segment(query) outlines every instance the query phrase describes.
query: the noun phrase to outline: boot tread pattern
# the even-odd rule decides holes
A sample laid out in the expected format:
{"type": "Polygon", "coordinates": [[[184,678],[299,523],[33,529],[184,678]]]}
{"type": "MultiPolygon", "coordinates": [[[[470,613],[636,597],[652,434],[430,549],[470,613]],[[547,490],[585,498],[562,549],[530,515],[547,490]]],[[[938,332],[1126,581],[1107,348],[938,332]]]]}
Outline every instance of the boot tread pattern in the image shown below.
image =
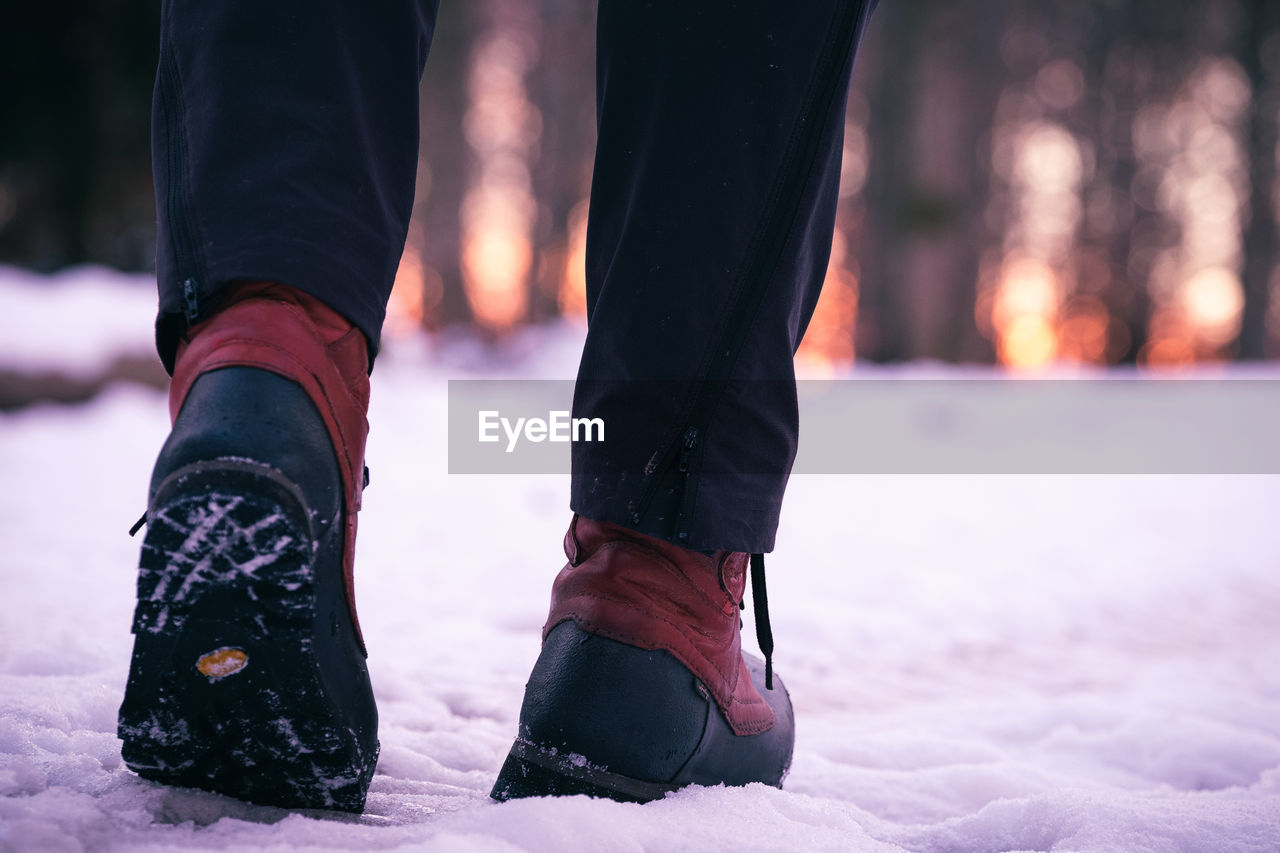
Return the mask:
{"type": "Polygon", "coordinates": [[[361,811],[377,757],[376,740],[371,751],[335,709],[311,646],[316,602],[313,568],[316,547],[304,506],[283,480],[265,467],[205,464],[197,471],[176,473],[158,490],[140,560],[137,607],[134,619],[135,649],[119,722],[125,762],[140,775],[159,782],[213,790],[265,805],[361,811]]]}

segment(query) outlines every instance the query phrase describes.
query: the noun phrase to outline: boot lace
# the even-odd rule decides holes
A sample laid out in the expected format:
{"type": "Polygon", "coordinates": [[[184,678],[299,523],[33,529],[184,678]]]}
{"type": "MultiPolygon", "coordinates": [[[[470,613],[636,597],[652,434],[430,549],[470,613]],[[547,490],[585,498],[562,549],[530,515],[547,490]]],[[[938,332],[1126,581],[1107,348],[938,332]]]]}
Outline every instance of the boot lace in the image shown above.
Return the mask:
{"type": "Polygon", "coordinates": [[[764,557],[763,553],[752,553],[750,559],[750,568],[754,618],[758,643],[765,660],[765,685],[767,690],[772,690],[772,655],[774,646],[768,610],[764,557]]]}

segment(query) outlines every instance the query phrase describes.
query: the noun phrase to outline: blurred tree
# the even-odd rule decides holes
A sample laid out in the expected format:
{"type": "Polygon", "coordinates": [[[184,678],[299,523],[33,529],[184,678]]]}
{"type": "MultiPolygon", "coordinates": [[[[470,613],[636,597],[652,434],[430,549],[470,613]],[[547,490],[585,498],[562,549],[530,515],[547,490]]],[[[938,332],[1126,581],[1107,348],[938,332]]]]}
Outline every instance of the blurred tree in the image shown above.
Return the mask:
{"type": "Polygon", "coordinates": [[[532,172],[532,187],[539,207],[534,239],[536,285],[530,303],[529,319],[540,320],[559,314],[559,295],[565,277],[570,247],[569,219],[576,205],[587,197],[595,144],[594,58],[595,6],[578,0],[537,0],[542,36],[537,62],[530,72],[529,92],[541,115],[540,141],[532,172]]]}
{"type": "Polygon", "coordinates": [[[1096,116],[1096,165],[1086,204],[1085,248],[1098,247],[1093,280],[1103,283],[1097,290],[1110,314],[1116,319],[1116,329],[1110,335],[1115,348],[1110,360],[1133,364],[1146,342],[1146,321],[1149,304],[1144,271],[1133,267],[1131,235],[1140,218],[1150,220],[1152,212],[1135,204],[1131,190],[1139,169],[1133,143],[1133,123],[1139,101],[1140,80],[1150,77],[1144,55],[1128,38],[1133,26],[1125,17],[1141,15],[1140,3],[1100,4],[1096,28],[1092,31],[1084,69],[1086,108],[1096,116]]]}
{"type": "Polygon", "coordinates": [[[1157,198],[1165,164],[1144,158],[1135,147],[1136,123],[1143,119],[1143,110],[1173,101],[1195,63],[1203,54],[1204,17],[1202,7],[1180,9],[1181,14],[1171,14],[1162,0],[1132,0],[1106,4],[1110,26],[1098,29],[1103,64],[1101,77],[1089,77],[1089,85],[1100,85],[1105,111],[1099,172],[1109,176],[1116,205],[1105,244],[1108,248],[1113,283],[1103,296],[1128,331],[1115,361],[1131,365],[1144,358],[1150,335],[1149,324],[1153,308],[1152,277],[1161,254],[1177,246],[1181,238],[1181,223],[1158,206],[1157,198]]]}
{"type": "Polygon", "coordinates": [[[1149,254],[1134,258],[1131,238],[1136,227],[1141,234],[1168,233],[1155,210],[1136,204],[1132,191],[1139,167],[1133,139],[1135,114],[1154,78],[1167,82],[1169,77],[1154,75],[1148,40],[1139,35],[1154,10],[1145,0],[1094,0],[1069,8],[1057,5],[1058,15],[1052,23],[1054,34],[1068,30],[1073,45],[1072,56],[1079,64],[1082,86],[1079,100],[1069,109],[1068,124],[1088,148],[1092,167],[1083,189],[1083,218],[1077,256],[1077,282],[1080,293],[1099,299],[1108,315],[1104,361],[1134,363],[1147,340],[1149,254]]]}
{"type": "Polygon", "coordinates": [[[905,250],[906,195],[911,191],[908,156],[900,142],[909,135],[912,122],[911,98],[918,87],[918,61],[921,51],[918,3],[889,3],[877,11],[876,25],[869,33],[860,59],[867,84],[870,109],[867,130],[870,140],[870,170],[863,195],[867,212],[862,241],[856,250],[862,272],[860,280],[856,338],[858,356],[875,362],[898,361],[906,356],[905,303],[901,273],[896,263],[905,250]]]}
{"type": "Polygon", "coordinates": [[[472,320],[462,278],[460,213],[467,187],[468,147],[463,127],[468,104],[467,72],[474,35],[480,23],[474,3],[440,3],[433,41],[420,90],[421,134],[418,186],[409,238],[410,246],[418,250],[427,272],[423,280],[424,324],[431,329],[472,320]]]}
{"type": "Polygon", "coordinates": [[[1241,64],[1248,77],[1252,94],[1248,134],[1248,151],[1250,171],[1249,219],[1244,236],[1245,262],[1243,272],[1244,300],[1240,331],[1236,344],[1238,356],[1245,359],[1261,359],[1276,353],[1269,344],[1267,322],[1270,307],[1270,294],[1276,270],[1277,246],[1276,188],[1278,143],[1277,122],[1280,117],[1280,4],[1273,0],[1247,0],[1240,42],[1241,64]]]}
{"type": "Polygon", "coordinates": [[[862,273],[859,298],[858,356],[875,362],[929,357],[951,361],[990,361],[993,348],[979,332],[973,315],[980,255],[987,238],[984,216],[990,177],[990,131],[1002,81],[998,52],[1004,4],[998,0],[980,0],[960,5],[931,0],[885,3],[878,11],[862,60],[872,65],[869,75],[871,162],[864,198],[868,217],[858,255],[862,273]]]}
{"type": "Polygon", "coordinates": [[[159,0],[74,0],[68,3],[16,3],[7,7],[0,38],[0,260],[46,270],[93,259],[128,269],[150,269],[154,263],[154,224],[149,157],[150,96],[158,52],[159,0]]]}

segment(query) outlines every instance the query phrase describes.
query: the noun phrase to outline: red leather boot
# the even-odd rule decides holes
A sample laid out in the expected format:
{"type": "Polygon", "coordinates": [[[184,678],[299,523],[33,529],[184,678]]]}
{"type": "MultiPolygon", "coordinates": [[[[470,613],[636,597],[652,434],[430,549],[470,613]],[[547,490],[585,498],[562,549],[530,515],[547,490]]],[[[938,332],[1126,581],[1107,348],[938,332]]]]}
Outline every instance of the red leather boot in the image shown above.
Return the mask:
{"type": "Polygon", "coordinates": [[[377,718],[354,607],[352,575],[357,512],[365,479],[364,454],[369,387],[367,344],[361,332],[318,300],[283,284],[259,283],[238,286],[213,316],[192,328],[179,349],[169,398],[174,427],[154,466],[138,580],[134,652],[118,725],[126,764],[146,778],[289,808],[362,809],[378,755],[377,718]]]}
{"type": "Polygon", "coordinates": [[[686,785],[742,785],[757,781],[779,787],[790,764],[794,742],[793,711],[785,688],[758,659],[741,653],[739,615],[750,557],[744,553],[719,551],[707,556],[612,525],[575,516],[564,541],[568,562],[555,581],[542,650],[526,688],[517,738],[490,795],[498,799],[545,795],[585,794],[643,803],[686,785]]]}

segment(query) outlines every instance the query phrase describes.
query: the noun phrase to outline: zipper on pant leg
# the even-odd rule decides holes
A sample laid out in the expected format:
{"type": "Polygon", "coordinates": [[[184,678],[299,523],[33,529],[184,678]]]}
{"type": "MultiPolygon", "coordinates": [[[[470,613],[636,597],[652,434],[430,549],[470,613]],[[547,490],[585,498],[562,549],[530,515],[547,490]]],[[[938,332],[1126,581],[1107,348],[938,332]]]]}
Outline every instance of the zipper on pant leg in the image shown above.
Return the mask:
{"type": "Polygon", "coordinates": [[[165,134],[166,160],[165,216],[174,259],[176,278],[181,281],[183,311],[188,323],[194,323],[200,315],[200,262],[194,238],[194,228],[186,194],[184,167],[186,151],[186,138],[182,123],[184,110],[177,64],[170,47],[166,44],[162,48],[157,87],[165,134]]]}
{"type": "Polygon", "coordinates": [[[690,427],[685,431],[681,448],[678,455],[677,468],[680,475],[679,491],[681,495],[675,523],[676,536],[679,545],[688,541],[689,533],[688,529],[696,490],[691,482],[691,457],[697,442],[698,432],[697,427],[690,427]]]}

